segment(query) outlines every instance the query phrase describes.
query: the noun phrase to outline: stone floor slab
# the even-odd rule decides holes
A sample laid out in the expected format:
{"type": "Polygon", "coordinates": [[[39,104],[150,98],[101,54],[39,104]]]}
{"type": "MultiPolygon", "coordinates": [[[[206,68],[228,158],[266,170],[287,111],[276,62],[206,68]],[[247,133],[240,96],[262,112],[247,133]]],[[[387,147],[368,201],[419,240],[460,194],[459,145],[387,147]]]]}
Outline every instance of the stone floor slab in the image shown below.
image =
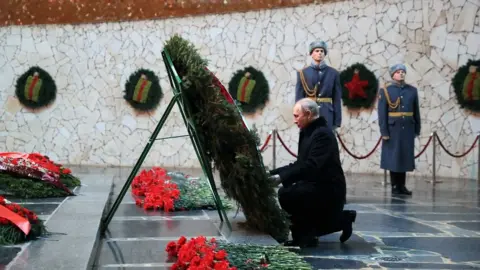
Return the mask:
{"type": "Polygon", "coordinates": [[[218,229],[211,221],[205,220],[160,220],[156,221],[148,220],[141,221],[135,220],[118,221],[116,220],[111,222],[108,228],[109,238],[122,238],[155,237],[161,236],[166,237],[179,236],[183,235],[188,236],[196,236],[200,235],[209,236],[219,236],[221,235],[218,229]]]}
{"type": "MultiPolygon", "coordinates": [[[[469,230],[473,231],[480,232],[480,222],[451,222],[453,223],[448,223],[452,225],[453,225],[462,229],[469,230]]],[[[480,248],[479,251],[480,253],[480,248]]],[[[480,235],[479,236],[480,238],[480,235]]]]}
{"type": "Polygon", "coordinates": [[[441,213],[429,214],[424,213],[414,214],[405,213],[404,215],[410,217],[427,221],[455,221],[459,220],[464,221],[476,221],[474,220],[480,221],[480,214],[470,213],[465,214],[451,213],[445,214],[441,213]]]}
{"type": "Polygon", "coordinates": [[[60,204],[53,204],[38,203],[34,204],[19,204],[21,205],[29,210],[34,212],[38,215],[50,215],[58,208],[60,204]]]}
{"type": "Polygon", "coordinates": [[[437,253],[443,257],[451,260],[454,262],[461,262],[480,261],[480,238],[466,237],[406,237],[390,238],[386,237],[381,239],[385,245],[396,247],[406,248],[416,250],[428,251],[437,253]]]}
{"type": "Polygon", "coordinates": [[[480,266],[475,266],[463,264],[458,264],[436,263],[413,263],[405,262],[407,263],[401,262],[399,263],[383,262],[379,265],[390,269],[456,269],[461,270],[476,269],[480,269],[480,266]]]}
{"type": "Polygon", "coordinates": [[[141,207],[134,204],[120,204],[115,214],[115,217],[131,216],[138,217],[140,216],[145,217],[153,216],[166,217],[175,217],[180,216],[195,217],[199,217],[208,218],[202,210],[186,211],[178,211],[166,212],[159,210],[145,210],[141,207]]]}
{"type": "Polygon", "coordinates": [[[358,213],[356,222],[354,225],[354,230],[357,231],[384,232],[399,232],[422,233],[440,233],[440,231],[432,227],[421,224],[404,218],[396,217],[390,215],[379,213],[358,213]]]}
{"type": "Polygon", "coordinates": [[[297,250],[298,253],[305,256],[345,256],[364,255],[368,255],[376,252],[375,243],[370,243],[366,241],[357,235],[353,234],[349,241],[343,244],[340,243],[339,239],[340,233],[336,233],[325,236],[319,238],[319,242],[317,247],[313,248],[306,248],[301,250],[297,250]]]}
{"type": "MultiPolygon", "coordinates": [[[[306,256],[305,261],[311,264],[314,270],[315,269],[365,269],[367,266],[364,262],[356,260],[342,259],[317,258],[311,257],[307,257],[306,256]]],[[[375,267],[373,267],[369,266],[369,268],[375,268],[375,267]]],[[[376,268],[380,268],[381,267],[377,267],[376,268]]]]}
{"type": "Polygon", "coordinates": [[[395,204],[399,204],[401,205],[409,203],[409,202],[405,200],[400,198],[384,197],[370,197],[372,196],[360,197],[357,196],[353,197],[347,197],[347,202],[346,207],[350,204],[388,204],[386,205],[395,204]]]}
{"type": "Polygon", "coordinates": [[[0,246],[0,269],[4,269],[17,255],[21,250],[21,248],[19,247],[14,247],[0,246]]]}
{"type": "Polygon", "coordinates": [[[476,214],[479,213],[478,209],[468,207],[460,206],[448,206],[428,205],[430,206],[424,205],[385,205],[378,207],[386,209],[390,211],[410,213],[413,212],[422,212],[445,213],[472,213],[476,214]]]}
{"type": "Polygon", "coordinates": [[[129,264],[152,263],[164,263],[168,262],[168,257],[164,249],[171,240],[158,240],[118,241],[112,240],[114,241],[103,241],[102,245],[99,250],[98,265],[117,264],[129,264]]]}

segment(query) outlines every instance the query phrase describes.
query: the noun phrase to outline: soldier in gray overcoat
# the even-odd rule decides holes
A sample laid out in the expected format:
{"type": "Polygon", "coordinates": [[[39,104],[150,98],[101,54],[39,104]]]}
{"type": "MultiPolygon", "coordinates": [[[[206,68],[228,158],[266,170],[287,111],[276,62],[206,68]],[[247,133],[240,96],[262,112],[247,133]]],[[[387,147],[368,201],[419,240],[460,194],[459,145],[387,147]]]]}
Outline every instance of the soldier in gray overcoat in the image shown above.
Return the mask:
{"type": "Polygon", "coordinates": [[[309,46],[309,52],[312,58],[312,61],[310,65],[298,71],[295,95],[295,102],[296,102],[304,98],[309,98],[313,100],[318,104],[321,116],[322,116],[327,120],[327,124],[331,129],[335,129],[341,126],[342,118],[342,110],[341,106],[342,88],[340,82],[339,72],[326,64],[324,59],[327,54],[327,44],[323,41],[314,41],[309,46]]]}
{"type": "Polygon", "coordinates": [[[414,138],[420,134],[421,125],[418,92],[414,86],[405,83],[406,67],[402,64],[396,64],[390,68],[390,74],[393,80],[385,85],[379,92],[378,103],[378,116],[381,135],[383,139],[381,157],[381,168],[390,171],[390,176],[392,188],[392,194],[400,194],[409,195],[413,194],[405,186],[407,171],[411,171],[415,170],[414,138]]]}

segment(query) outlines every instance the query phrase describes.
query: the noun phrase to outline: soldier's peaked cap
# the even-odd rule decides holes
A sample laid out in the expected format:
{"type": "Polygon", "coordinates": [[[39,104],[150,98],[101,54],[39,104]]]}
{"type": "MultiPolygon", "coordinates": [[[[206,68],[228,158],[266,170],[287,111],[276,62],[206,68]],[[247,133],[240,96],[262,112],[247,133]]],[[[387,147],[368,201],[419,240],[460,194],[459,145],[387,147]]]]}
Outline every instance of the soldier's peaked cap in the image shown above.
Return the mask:
{"type": "Polygon", "coordinates": [[[315,41],[311,43],[310,43],[309,47],[309,51],[310,55],[312,53],[314,49],[319,48],[323,48],[326,56],[327,54],[327,45],[325,41],[317,40],[319,41],[315,41]]]}

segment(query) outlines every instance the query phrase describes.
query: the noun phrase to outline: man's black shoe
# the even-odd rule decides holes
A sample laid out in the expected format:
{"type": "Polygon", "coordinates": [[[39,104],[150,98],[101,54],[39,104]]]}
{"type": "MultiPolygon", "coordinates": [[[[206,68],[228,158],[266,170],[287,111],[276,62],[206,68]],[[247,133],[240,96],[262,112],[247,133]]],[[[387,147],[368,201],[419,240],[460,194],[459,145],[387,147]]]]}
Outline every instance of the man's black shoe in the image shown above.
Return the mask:
{"type": "Polygon", "coordinates": [[[287,246],[297,246],[301,248],[305,248],[316,247],[318,244],[318,239],[317,237],[313,237],[305,240],[289,240],[283,243],[285,244],[282,245],[287,246]]]}
{"type": "Polygon", "coordinates": [[[344,220],[344,225],[342,233],[340,237],[340,241],[343,243],[348,240],[351,236],[353,232],[352,223],[354,223],[356,219],[356,215],[357,215],[356,211],[350,210],[345,210],[344,212],[343,210],[344,220]]]}

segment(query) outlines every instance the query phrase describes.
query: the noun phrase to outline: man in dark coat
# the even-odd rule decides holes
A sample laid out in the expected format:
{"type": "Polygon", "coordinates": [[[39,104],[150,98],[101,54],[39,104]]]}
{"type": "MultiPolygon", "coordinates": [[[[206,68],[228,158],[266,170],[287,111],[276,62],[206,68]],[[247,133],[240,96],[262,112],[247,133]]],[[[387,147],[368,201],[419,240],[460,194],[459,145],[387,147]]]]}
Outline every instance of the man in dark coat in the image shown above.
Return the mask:
{"type": "Polygon", "coordinates": [[[390,171],[390,176],[392,188],[392,194],[409,195],[413,193],[406,188],[406,172],[415,170],[414,140],[416,136],[419,136],[421,128],[421,121],[418,94],[417,88],[411,85],[405,83],[406,67],[402,64],[396,64],[389,69],[393,80],[380,90],[378,101],[378,112],[380,132],[383,139],[381,157],[381,168],[390,171]]]}
{"type": "Polygon", "coordinates": [[[341,105],[342,89],[340,82],[339,72],[335,69],[327,65],[325,61],[325,57],[328,52],[326,41],[314,41],[309,46],[309,51],[312,61],[310,65],[298,71],[295,94],[295,102],[303,98],[309,98],[315,101],[318,105],[320,113],[326,120],[329,127],[333,129],[339,128],[341,126],[342,118],[342,109],[341,105]]]}
{"type": "Polygon", "coordinates": [[[292,241],[288,241],[285,245],[293,245],[303,247],[317,245],[317,236],[328,234],[339,231],[343,231],[340,239],[343,243],[352,235],[352,225],[356,217],[356,211],[342,211],[346,200],[346,182],[339,155],[339,148],[333,131],[328,126],[324,117],[320,116],[317,103],[310,99],[306,98],[298,101],[293,109],[295,123],[301,129],[297,161],[286,166],[270,171],[271,180],[278,184],[284,185],[278,191],[279,202],[281,206],[290,216],[291,222],[292,241]]]}

